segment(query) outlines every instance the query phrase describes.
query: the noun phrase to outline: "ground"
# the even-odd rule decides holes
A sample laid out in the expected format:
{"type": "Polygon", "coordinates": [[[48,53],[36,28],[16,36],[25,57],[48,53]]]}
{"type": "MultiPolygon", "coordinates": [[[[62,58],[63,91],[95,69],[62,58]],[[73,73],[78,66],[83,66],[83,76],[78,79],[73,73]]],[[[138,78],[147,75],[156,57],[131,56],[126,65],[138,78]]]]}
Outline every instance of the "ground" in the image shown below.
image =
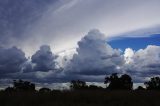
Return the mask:
{"type": "Polygon", "coordinates": [[[4,92],[0,92],[0,106],[160,106],[160,92],[158,91],[98,91],[92,90],[94,91],[71,91],[55,92],[45,93],[41,93],[35,92],[37,93],[25,92],[21,92],[15,93],[17,92],[10,93],[4,92]]]}

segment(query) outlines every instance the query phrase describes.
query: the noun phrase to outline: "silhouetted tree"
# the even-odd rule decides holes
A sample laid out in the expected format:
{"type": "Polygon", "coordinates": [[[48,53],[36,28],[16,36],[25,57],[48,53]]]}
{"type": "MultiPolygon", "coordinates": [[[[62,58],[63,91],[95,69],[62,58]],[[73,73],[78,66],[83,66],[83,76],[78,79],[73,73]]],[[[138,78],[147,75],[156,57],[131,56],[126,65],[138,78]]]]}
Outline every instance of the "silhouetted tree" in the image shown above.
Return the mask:
{"type": "Polygon", "coordinates": [[[86,82],[78,80],[72,80],[70,83],[70,88],[76,90],[84,89],[88,88],[88,85],[87,87],[86,82]]]}
{"type": "Polygon", "coordinates": [[[5,93],[6,92],[10,93],[15,91],[16,90],[12,87],[8,87],[5,89],[5,93]]]}
{"type": "Polygon", "coordinates": [[[42,93],[47,93],[51,92],[51,89],[47,88],[43,88],[39,89],[39,92],[42,93]]]}
{"type": "Polygon", "coordinates": [[[35,84],[32,83],[28,81],[18,80],[14,80],[13,83],[13,87],[15,90],[22,91],[34,91],[35,89],[35,84]]]}
{"type": "Polygon", "coordinates": [[[146,89],[141,86],[139,86],[134,90],[142,91],[140,90],[144,90],[146,89]]]}
{"type": "Polygon", "coordinates": [[[150,81],[144,83],[148,91],[149,90],[160,90],[160,77],[152,77],[150,80],[150,81]]]}
{"type": "Polygon", "coordinates": [[[108,89],[115,90],[122,89],[127,90],[131,90],[133,86],[133,83],[131,77],[129,75],[125,74],[120,77],[118,77],[117,73],[113,73],[111,76],[107,77],[105,77],[105,81],[104,82],[105,84],[109,84],[107,88],[108,89]]]}
{"type": "Polygon", "coordinates": [[[125,74],[120,77],[120,78],[122,89],[131,90],[133,86],[133,84],[132,79],[129,75],[125,74]]]}
{"type": "Polygon", "coordinates": [[[59,94],[63,92],[61,90],[57,90],[53,89],[51,92],[55,94],[59,94]]]}
{"type": "Polygon", "coordinates": [[[110,77],[105,77],[105,82],[103,83],[108,84],[109,83],[108,87],[106,88],[111,89],[121,89],[118,87],[120,87],[119,83],[120,85],[120,81],[117,75],[117,73],[113,73],[110,77]]]}
{"type": "Polygon", "coordinates": [[[90,90],[102,90],[103,88],[99,86],[93,85],[89,85],[88,88],[90,90]]]}

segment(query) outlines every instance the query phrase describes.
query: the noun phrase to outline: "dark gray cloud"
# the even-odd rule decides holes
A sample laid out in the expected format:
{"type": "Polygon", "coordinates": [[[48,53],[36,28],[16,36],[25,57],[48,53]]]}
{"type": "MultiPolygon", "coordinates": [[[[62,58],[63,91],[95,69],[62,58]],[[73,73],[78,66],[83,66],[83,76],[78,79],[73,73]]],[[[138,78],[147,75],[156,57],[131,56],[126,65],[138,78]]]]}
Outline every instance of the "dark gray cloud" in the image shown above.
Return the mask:
{"type": "Polygon", "coordinates": [[[56,62],[55,61],[56,57],[55,56],[51,51],[49,46],[45,45],[44,45],[40,47],[40,51],[39,49],[35,54],[33,54],[31,58],[31,62],[27,62],[26,64],[26,68],[24,68],[30,71],[45,71],[54,70],[56,66],[56,62]]]}
{"type": "Polygon", "coordinates": [[[45,45],[44,45],[40,47],[40,51],[39,49],[34,55],[32,55],[31,59],[33,64],[34,63],[35,64],[34,69],[36,71],[45,71],[54,70],[56,65],[55,61],[55,57],[53,53],[52,55],[52,53],[49,46],[45,45]]]}
{"type": "Polygon", "coordinates": [[[8,49],[0,47],[0,76],[1,76],[12,73],[20,72],[21,70],[21,68],[24,62],[28,61],[27,60],[23,51],[15,47],[9,48],[8,49]]]}
{"type": "MultiPolygon", "coordinates": [[[[55,76],[55,75],[57,76],[59,72],[56,72],[57,68],[56,67],[56,63],[55,61],[56,57],[51,51],[49,46],[45,45],[44,45],[40,47],[40,48],[36,53],[32,55],[31,59],[26,59],[25,54],[19,49],[18,49],[15,47],[7,49],[1,47],[0,50],[0,77],[1,75],[0,79],[10,79],[8,80],[17,79],[25,79],[30,81],[39,82],[48,82],[49,80],[51,75],[55,76]]],[[[53,81],[52,79],[51,81],[53,81]]]]}

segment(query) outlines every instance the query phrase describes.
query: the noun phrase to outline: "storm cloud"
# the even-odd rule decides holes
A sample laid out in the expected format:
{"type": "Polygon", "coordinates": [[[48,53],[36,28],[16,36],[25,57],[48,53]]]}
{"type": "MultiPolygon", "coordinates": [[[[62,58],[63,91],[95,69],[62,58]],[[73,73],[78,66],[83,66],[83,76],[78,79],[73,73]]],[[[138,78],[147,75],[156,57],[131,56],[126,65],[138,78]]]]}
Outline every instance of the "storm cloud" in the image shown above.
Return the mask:
{"type": "Polygon", "coordinates": [[[62,53],[59,54],[53,53],[48,45],[42,45],[30,58],[26,58],[24,52],[16,47],[9,48],[5,48],[1,47],[0,50],[0,80],[1,82],[10,80],[15,79],[24,79],[35,82],[40,83],[59,83],[68,82],[74,79],[79,79],[84,80],[90,82],[103,82],[105,76],[116,72],[122,74],[126,73],[132,76],[134,81],[139,83],[148,80],[149,77],[154,76],[160,74],[160,47],[153,45],[148,45],[145,49],[141,49],[136,51],[131,48],[127,48],[124,52],[119,49],[113,49],[106,41],[106,36],[98,30],[94,29],[89,31],[78,43],[76,50],[70,50],[71,54],[69,53],[65,54],[66,50],[62,56],[62,53]],[[70,55],[73,54],[73,56],[70,55]]]}
{"type": "Polygon", "coordinates": [[[15,47],[10,48],[6,48],[0,47],[0,76],[1,76],[12,73],[20,72],[23,64],[27,61],[26,56],[25,58],[25,54],[22,50],[15,47]]]}
{"type": "Polygon", "coordinates": [[[35,63],[34,69],[32,70],[37,71],[45,71],[54,70],[55,68],[56,63],[55,62],[55,57],[53,53],[52,55],[52,53],[49,46],[45,45],[44,45],[40,47],[40,51],[39,49],[36,53],[32,55],[31,60],[33,61],[31,61],[34,65],[35,63]]]}

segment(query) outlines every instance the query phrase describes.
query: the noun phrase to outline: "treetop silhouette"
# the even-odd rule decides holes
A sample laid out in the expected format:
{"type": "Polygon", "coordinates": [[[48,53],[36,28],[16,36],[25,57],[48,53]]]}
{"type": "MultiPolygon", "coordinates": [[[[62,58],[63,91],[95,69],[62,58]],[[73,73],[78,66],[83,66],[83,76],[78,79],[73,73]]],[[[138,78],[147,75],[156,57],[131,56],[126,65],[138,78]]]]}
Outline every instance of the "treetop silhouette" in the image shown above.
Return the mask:
{"type": "Polygon", "coordinates": [[[152,77],[150,80],[150,81],[144,83],[146,86],[147,90],[160,90],[160,77],[152,77]]]}
{"type": "Polygon", "coordinates": [[[14,80],[13,83],[13,87],[15,90],[26,91],[34,91],[35,89],[35,84],[28,81],[18,80],[14,80]]]}
{"type": "Polygon", "coordinates": [[[128,75],[127,74],[121,75],[122,76],[118,77],[117,73],[113,73],[112,75],[108,77],[107,75],[105,78],[104,84],[105,82],[105,84],[109,84],[107,88],[107,89],[114,90],[119,90],[117,89],[126,90],[131,90],[133,86],[132,78],[128,75]]]}

